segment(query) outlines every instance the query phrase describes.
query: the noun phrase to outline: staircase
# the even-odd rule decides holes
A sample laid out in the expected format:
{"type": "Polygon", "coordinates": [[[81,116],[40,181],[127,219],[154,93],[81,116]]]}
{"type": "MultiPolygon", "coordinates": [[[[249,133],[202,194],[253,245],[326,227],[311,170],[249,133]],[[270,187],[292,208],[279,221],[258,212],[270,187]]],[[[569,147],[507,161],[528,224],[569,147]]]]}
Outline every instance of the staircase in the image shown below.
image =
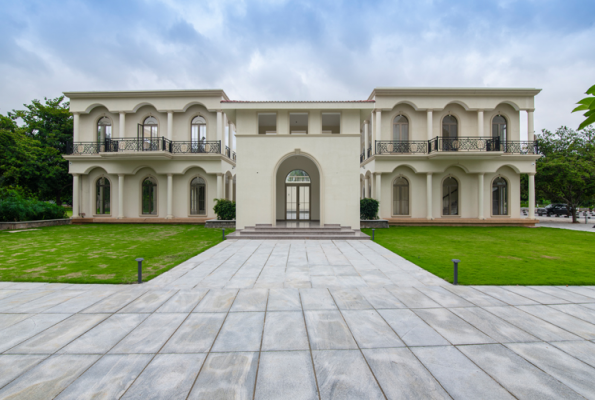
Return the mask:
{"type": "Polygon", "coordinates": [[[325,224],[324,226],[298,227],[272,226],[272,224],[257,224],[253,227],[245,227],[245,229],[235,231],[227,236],[228,239],[241,240],[261,240],[265,239],[282,240],[369,240],[370,237],[358,230],[354,230],[349,227],[342,226],[338,224],[325,224]]]}

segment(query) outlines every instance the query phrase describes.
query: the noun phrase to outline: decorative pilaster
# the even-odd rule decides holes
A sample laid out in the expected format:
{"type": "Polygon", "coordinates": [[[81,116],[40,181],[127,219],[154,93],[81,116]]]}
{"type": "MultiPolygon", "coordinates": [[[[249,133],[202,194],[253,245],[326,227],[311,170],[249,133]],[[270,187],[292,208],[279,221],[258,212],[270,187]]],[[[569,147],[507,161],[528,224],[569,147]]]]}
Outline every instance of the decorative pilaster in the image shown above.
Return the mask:
{"type": "Polygon", "coordinates": [[[80,113],[78,112],[74,112],[73,115],[73,142],[79,142],[79,127],[80,113]]]}
{"type": "Polygon", "coordinates": [[[529,191],[528,196],[529,210],[529,214],[528,218],[531,219],[535,219],[535,182],[534,177],[535,179],[535,173],[529,173],[528,176],[528,186],[529,191]]]}
{"type": "Polygon", "coordinates": [[[172,140],[173,140],[173,111],[168,111],[167,130],[167,139],[172,140]]]}
{"type": "Polygon", "coordinates": [[[534,110],[527,110],[527,114],[528,132],[528,141],[533,143],[534,139],[534,110]]]}
{"type": "Polygon", "coordinates": [[[432,206],[433,208],[432,201],[432,173],[427,173],[427,179],[426,196],[427,220],[433,220],[432,211],[432,206]]]}
{"type": "Polygon", "coordinates": [[[79,213],[80,203],[79,195],[80,197],[79,180],[79,174],[72,174],[73,176],[73,201],[72,218],[78,218],[80,217],[79,213]]]}
{"type": "Polygon", "coordinates": [[[124,181],[125,175],[123,174],[119,174],[118,177],[118,219],[123,219],[124,217],[124,181]]]}
{"type": "Polygon", "coordinates": [[[173,217],[173,175],[171,174],[167,174],[167,212],[166,219],[172,219],[173,217]]]}
{"type": "Polygon", "coordinates": [[[478,137],[484,137],[484,111],[482,110],[478,110],[478,128],[477,126],[478,133],[478,137]]]}
{"type": "Polygon", "coordinates": [[[482,220],[486,219],[484,217],[484,173],[480,173],[479,175],[478,173],[478,219],[482,220]]]}
{"type": "Polygon", "coordinates": [[[433,110],[429,109],[428,111],[427,109],[427,140],[431,140],[432,139],[433,121],[433,110]]]}
{"type": "Polygon", "coordinates": [[[119,138],[124,138],[126,137],[125,132],[125,112],[120,112],[119,115],[119,138]]]}

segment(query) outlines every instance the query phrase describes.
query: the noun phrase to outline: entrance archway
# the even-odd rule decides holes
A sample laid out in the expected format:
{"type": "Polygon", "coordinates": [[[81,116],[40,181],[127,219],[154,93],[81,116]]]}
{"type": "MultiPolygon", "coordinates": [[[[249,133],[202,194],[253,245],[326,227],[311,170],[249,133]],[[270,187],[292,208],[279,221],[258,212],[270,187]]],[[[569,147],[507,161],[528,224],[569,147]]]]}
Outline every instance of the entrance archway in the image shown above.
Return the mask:
{"type": "Polygon", "coordinates": [[[283,221],[298,221],[302,220],[313,221],[320,221],[320,173],[315,163],[307,157],[299,155],[288,157],[288,158],[282,162],[278,168],[276,178],[276,220],[283,221]]]}

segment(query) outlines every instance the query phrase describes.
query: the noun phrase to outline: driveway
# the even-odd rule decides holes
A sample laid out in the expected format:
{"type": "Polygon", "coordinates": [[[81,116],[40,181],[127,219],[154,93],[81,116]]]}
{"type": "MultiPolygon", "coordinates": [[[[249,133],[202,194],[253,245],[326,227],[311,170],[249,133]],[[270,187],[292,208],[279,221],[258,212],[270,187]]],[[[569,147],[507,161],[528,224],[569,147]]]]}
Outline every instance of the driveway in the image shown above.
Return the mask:
{"type": "Polygon", "coordinates": [[[595,398],[595,287],[475,287],[453,286],[371,241],[235,241],[228,240],[143,285],[85,285],[0,282],[0,399],[85,399],[90,398],[203,399],[422,399],[595,398]]]}

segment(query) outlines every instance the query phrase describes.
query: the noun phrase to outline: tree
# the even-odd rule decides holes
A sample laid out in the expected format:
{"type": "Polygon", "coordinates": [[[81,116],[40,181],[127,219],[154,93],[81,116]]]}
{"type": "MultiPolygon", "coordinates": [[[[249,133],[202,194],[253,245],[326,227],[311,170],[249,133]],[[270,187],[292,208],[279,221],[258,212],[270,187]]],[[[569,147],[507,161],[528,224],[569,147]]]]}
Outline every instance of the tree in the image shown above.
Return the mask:
{"type": "Polygon", "coordinates": [[[580,204],[591,200],[595,194],[595,128],[590,128],[579,131],[575,131],[566,127],[561,127],[555,132],[551,132],[544,129],[538,137],[540,151],[543,155],[536,163],[536,188],[539,195],[554,201],[565,202],[569,207],[574,223],[576,223],[576,209],[580,204]]]}
{"type": "Polygon", "coordinates": [[[595,123],[595,84],[587,90],[586,94],[593,96],[587,97],[583,99],[578,102],[579,106],[575,108],[572,112],[586,111],[583,115],[587,118],[579,125],[578,130],[582,130],[589,125],[595,123]]]}

